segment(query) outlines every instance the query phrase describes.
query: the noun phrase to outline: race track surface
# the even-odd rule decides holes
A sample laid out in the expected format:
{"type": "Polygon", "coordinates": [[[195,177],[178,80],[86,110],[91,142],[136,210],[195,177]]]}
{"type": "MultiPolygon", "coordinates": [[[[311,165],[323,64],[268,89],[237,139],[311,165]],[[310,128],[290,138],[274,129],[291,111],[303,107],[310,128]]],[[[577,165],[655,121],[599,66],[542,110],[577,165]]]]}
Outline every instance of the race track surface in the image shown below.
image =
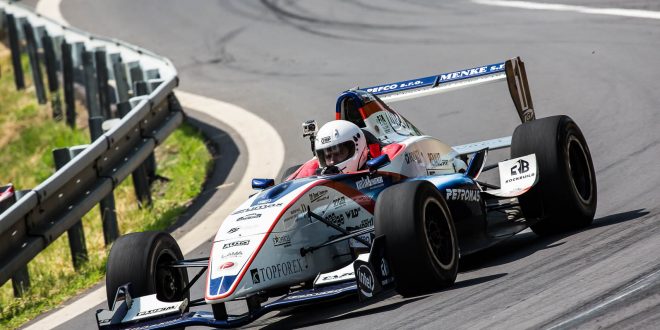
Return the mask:
{"type": "MultiPolygon", "coordinates": [[[[280,133],[286,145],[285,168],[311,158],[308,142],[301,138],[300,123],[310,118],[322,122],[333,119],[336,96],[348,88],[396,81],[493,63],[519,55],[525,60],[537,117],[567,113],[579,124],[589,144],[597,173],[599,201],[594,226],[584,230],[542,239],[526,231],[503,244],[463,260],[456,285],[448,290],[406,299],[394,294],[368,305],[348,301],[284,313],[272,313],[252,324],[256,327],[277,328],[305,327],[341,329],[394,328],[421,328],[438,329],[587,327],[653,328],[660,324],[660,201],[658,165],[660,156],[660,20],[488,6],[468,1],[375,1],[357,0],[329,1],[290,1],[64,0],[61,9],[66,20],[79,28],[129,41],[171,58],[179,71],[182,89],[240,105],[270,122],[280,133]]],[[[422,130],[453,145],[511,135],[518,119],[504,83],[490,85],[393,105],[422,130]]],[[[607,7],[660,10],[652,1],[609,0],[607,7]]],[[[87,313],[62,325],[61,329],[94,329],[94,313],[87,313]]],[[[594,6],[596,1],[562,1],[557,3],[594,6]]],[[[192,255],[206,255],[209,246],[203,246],[192,255]]]]}

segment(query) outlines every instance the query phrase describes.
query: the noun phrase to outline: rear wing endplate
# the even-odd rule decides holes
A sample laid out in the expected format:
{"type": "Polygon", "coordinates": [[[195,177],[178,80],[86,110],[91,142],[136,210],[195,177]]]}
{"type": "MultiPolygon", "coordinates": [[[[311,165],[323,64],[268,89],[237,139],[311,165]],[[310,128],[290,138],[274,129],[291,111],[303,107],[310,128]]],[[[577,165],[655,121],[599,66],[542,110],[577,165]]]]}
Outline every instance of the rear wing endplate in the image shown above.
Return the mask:
{"type": "Polygon", "coordinates": [[[515,57],[504,62],[426,77],[365,88],[361,89],[379,96],[386,103],[416,98],[429,95],[447,92],[467,87],[499,81],[506,80],[512,99],[522,123],[536,119],[535,115],[524,64],[520,57],[515,57]]]}

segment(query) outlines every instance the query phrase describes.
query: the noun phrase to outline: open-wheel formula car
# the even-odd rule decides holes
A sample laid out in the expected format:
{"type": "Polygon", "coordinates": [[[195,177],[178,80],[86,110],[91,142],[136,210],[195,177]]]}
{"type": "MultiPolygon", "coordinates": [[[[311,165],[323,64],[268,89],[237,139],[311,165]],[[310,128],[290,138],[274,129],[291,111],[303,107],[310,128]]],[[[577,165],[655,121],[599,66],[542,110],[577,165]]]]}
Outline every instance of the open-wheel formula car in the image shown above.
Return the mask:
{"type": "Polygon", "coordinates": [[[177,243],[169,234],[161,232],[135,233],[123,236],[114,243],[108,260],[106,281],[109,310],[97,310],[98,327],[102,329],[132,328],[149,329],[179,328],[196,325],[231,327],[244,325],[273,310],[356,295],[356,299],[371,299],[384,290],[393,290],[405,296],[450,286],[455,282],[460,257],[484,249],[529,227],[541,235],[587,226],[593,221],[596,207],[596,180],[588,146],[577,124],[566,115],[536,119],[523,63],[518,57],[501,63],[362,89],[347,90],[338,97],[335,120],[317,131],[314,122],[304,123],[304,135],[310,137],[316,156],[306,163],[288,170],[279,185],[272,179],[253,179],[253,188],[259,190],[225,219],[214,238],[209,258],[184,260],[177,243]],[[515,130],[512,136],[452,147],[424,134],[388,105],[393,102],[505,79],[522,123],[515,130]],[[510,147],[510,159],[486,166],[487,151],[510,147]],[[205,297],[190,300],[188,288],[206,272],[205,297]],[[227,315],[226,301],[245,300],[248,312],[241,315],[227,315]],[[481,172],[498,168],[500,185],[479,181],[481,172]],[[189,311],[190,307],[211,303],[212,312],[189,311]],[[200,272],[189,281],[186,268],[198,267],[200,272]],[[340,165],[357,159],[355,168],[340,165]]]}

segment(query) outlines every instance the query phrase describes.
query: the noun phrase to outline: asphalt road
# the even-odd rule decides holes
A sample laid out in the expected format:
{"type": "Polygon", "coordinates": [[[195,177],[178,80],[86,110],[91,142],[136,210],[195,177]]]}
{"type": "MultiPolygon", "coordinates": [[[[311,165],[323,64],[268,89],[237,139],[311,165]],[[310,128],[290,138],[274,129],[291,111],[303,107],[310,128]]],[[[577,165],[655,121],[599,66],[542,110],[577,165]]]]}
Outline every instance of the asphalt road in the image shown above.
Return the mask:
{"type": "MultiPolygon", "coordinates": [[[[358,329],[371,328],[529,328],[574,327],[653,328],[660,324],[660,226],[657,165],[660,158],[660,20],[483,6],[467,1],[290,1],[63,0],[63,16],[76,27],[132,42],[171,58],[179,71],[182,89],[240,105],[266,119],[277,128],[286,144],[287,165],[299,164],[310,157],[309,146],[300,136],[300,122],[312,118],[322,122],[333,119],[336,96],[344,89],[418,77],[496,62],[515,56],[524,58],[538,117],[567,113],[579,123],[591,148],[598,181],[599,204],[594,225],[586,230],[542,239],[527,231],[503,244],[463,260],[455,288],[409,299],[394,295],[368,305],[348,301],[285,313],[272,313],[252,325],[269,328],[305,327],[358,329]]],[[[517,118],[504,83],[491,85],[394,105],[422,130],[453,145],[512,134],[517,118]]],[[[88,313],[59,327],[63,329],[93,329],[94,313],[88,313]]],[[[607,7],[658,9],[652,1],[633,3],[607,0],[607,7]]],[[[593,0],[559,2],[581,5],[595,5],[593,0]]],[[[193,254],[205,255],[206,245],[193,254]]]]}

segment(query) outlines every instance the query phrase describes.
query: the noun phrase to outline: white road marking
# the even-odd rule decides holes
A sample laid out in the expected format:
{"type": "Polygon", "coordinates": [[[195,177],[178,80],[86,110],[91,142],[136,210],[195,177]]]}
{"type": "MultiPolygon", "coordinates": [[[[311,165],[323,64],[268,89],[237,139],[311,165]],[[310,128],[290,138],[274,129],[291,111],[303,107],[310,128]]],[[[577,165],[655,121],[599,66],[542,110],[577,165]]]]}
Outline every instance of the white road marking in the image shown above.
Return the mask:
{"type": "MultiPolygon", "coordinates": [[[[207,115],[225,124],[238,133],[246,145],[248,152],[248,161],[243,176],[232,193],[220,207],[198,225],[177,240],[184,254],[189,253],[213,237],[225,217],[242,203],[252,191],[249,178],[260,177],[275,178],[283,166],[285,149],[283,141],[275,129],[267,122],[258,116],[236,105],[197,95],[177,90],[176,94],[182,106],[207,115]]],[[[71,302],[49,315],[25,328],[27,330],[52,329],[84,313],[94,313],[91,309],[106,300],[106,289],[104,285],[71,302]]],[[[69,26],[68,22],[64,19],[59,9],[62,0],[40,0],[36,6],[37,13],[54,19],[64,26],[69,26]]]]}
{"type": "Polygon", "coordinates": [[[475,3],[485,5],[537,10],[564,11],[581,13],[586,14],[606,15],[628,17],[652,19],[660,19],[660,12],[654,11],[630,9],[612,8],[599,8],[580,6],[559,4],[543,3],[520,1],[488,0],[471,0],[475,3]]]}

